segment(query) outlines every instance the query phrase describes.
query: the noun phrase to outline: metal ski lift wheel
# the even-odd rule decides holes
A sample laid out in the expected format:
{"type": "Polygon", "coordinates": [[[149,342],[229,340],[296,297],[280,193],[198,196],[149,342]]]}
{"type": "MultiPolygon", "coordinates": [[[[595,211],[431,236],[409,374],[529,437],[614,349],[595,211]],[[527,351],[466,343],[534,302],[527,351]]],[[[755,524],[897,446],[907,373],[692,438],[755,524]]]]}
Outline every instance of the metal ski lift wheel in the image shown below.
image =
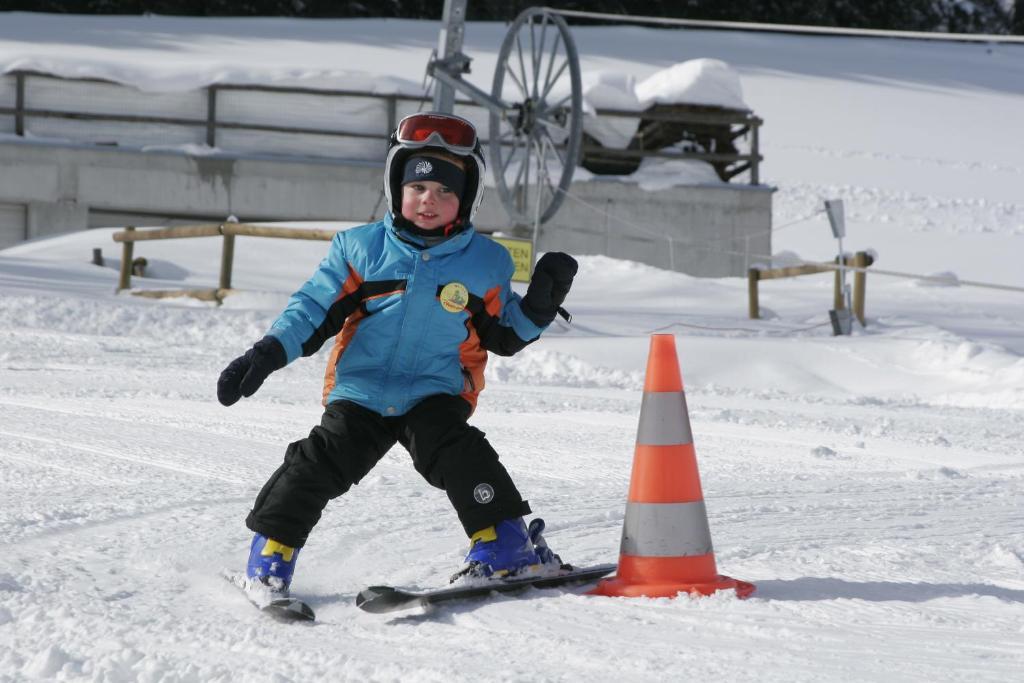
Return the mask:
{"type": "Polygon", "coordinates": [[[499,51],[491,94],[493,99],[510,105],[503,111],[491,110],[489,129],[490,162],[499,195],[510,216],[522,226],[546,222],[556,213],[570,187],[574,171],[579,159],[582,133],[582,87],[577,50],[567,25],[562,17],[545,8],[527,8],[513,21],[499,51]]]}

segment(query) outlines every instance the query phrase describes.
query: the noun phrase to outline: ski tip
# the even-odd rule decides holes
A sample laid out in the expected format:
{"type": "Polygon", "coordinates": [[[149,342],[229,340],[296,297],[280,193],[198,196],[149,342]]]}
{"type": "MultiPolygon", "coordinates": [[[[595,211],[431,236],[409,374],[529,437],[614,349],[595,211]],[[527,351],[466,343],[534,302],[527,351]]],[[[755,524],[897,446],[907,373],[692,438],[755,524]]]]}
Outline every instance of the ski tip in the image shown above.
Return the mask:
{"type": "Polygon", "coordinates": [[[371,586],[359,592],[356,597],[356,606],[364,611],[372,613],[381,613],[393,611],[407,605],[411,602],[411,596],[407,593],[396,588],[388,586],[371,586]]]}
{"type": "Polygon", "coordinates": [[[370,586],[360,591],[356,597],[356,606],[367,610],[369,604],[395,593],[397,589],[387,586],[370,586]]]}
{"type": "Polygon", "coordinates": [[[315,613],[309,605],[302,601],[294,598],[280,598],[272,601],[260,610],[282,621],[290,622],[294,621],[315,622],[315,613]]]}

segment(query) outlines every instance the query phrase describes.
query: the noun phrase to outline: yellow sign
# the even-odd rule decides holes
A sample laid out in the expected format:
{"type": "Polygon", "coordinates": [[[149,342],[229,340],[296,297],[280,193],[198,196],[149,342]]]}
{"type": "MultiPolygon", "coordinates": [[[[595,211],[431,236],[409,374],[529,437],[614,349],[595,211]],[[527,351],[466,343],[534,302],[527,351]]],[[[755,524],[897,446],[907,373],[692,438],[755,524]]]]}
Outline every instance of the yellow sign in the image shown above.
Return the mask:
{"type": "Polygon", "coordinates": [[[458,282],[450,282],[443,287],[440,294],[440,301],[443,308],[447,311],[453,313],[457,313],[463,311],[468,304],[468,298],[469,294],[467,288],[462,284],[458,282]]]}
{"type": "Polygon", "coordinates": [[[529,282],[530,280],[533,263],[533,248],[532,241],[527,239],[504,237],[492,237],[490,238],[505,247],[509,252],[512,257],[515,266],[515,270],[513,275],[512,280],[516,282],[529,282]]]}

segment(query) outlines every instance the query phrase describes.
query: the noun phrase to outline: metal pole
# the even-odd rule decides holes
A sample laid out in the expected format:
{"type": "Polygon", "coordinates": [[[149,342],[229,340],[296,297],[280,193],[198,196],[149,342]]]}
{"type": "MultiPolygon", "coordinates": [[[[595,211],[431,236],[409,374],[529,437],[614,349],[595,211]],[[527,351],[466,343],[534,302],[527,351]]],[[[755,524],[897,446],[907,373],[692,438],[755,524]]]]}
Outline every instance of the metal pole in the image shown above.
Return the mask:
{"type": "Polygon", "coordinates": [[[216,89],[214,85],[208,86],[207,107],[206,142],[207,146],[211,148],[216,147],[216,89]]]}
{"type": "Polygon", "coordinates": [[[841,273],[843,289],[843,296],[846,310],[852,312],[851,292],[849,287],[846,282],[846,269],[847,267],[846,256],[842,248],[842,242],[840,238],[839,244],[840,250],[840,257],[841,273]]]}
{"type": "Polygon", "coordinates": [[[760,273],[756,268],[748,268],[748,310],[750,319],[759,319],[759,300],[758,285],[760,273]]]}
{"type": "Polygon", "coordinates": [[[397,126],[397,99],[392,95],[386,97],[386,107],[387,125],[385,133],[385,139],[389,138],[390,136],[395,130],[397,126]]]}
{"type": "MultiPolygon", "coordinates": [[[[444,65],[449,63],[454,58],[460,55],[464,36],[466,7],[467,0],[445,0],[445,4],[442,17],[442,25],[437,52],[437,60],[444,65]]],[[[433,110],[452,114],[454,107],[455,91],[449,84],[440,79],[436,79],[436,87],[433,99],[433,110]]]]}
{"type": "Polygon", "coordinates": [[[759,131],[760,121],[756,119],[752,122],[751,129],[751,153],[752,157],[750,161],[751,166],[750,171],[751,176],[750,180],[752,185],[759,185],[759,131]]]}
{"type": "Polygon", "coordinates": [[[16,89],[15,116],[15,134],[19,136],[24,136],[25,132],[25,117],[24,113],[25,105],[25,73],[15,73],[16,89]]]}
{"type": "MultiPolygon", "coordinates": [[[[535,261],[536,259],[537,250],[539,238],[541,193],[542,182],[547,183],[547,170],[543,166],[543,155],[539,155],[538,161],[537,178],[537,185],[532,236],[532,252],[535,261]]],[[[548,144],[544,140],[542,146],[548,144]]],[[[531,267],[531,279],[532,277],[532,265],[531,267]]]]}

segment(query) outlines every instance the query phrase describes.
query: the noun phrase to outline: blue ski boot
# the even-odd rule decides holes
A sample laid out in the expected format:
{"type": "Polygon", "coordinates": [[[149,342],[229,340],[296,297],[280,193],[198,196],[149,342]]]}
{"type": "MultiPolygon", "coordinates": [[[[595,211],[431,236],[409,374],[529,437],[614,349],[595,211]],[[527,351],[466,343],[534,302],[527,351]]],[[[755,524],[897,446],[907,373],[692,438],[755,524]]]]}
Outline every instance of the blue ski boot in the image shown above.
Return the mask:
{"type": "Polygon", "coordinates": [[[466,565],[451,579],[454,581],[464,576],[476,578],[499,578],[512,576],[551,564],[556,566],[560,564],[557,557],[548,547],[541,534],[545,523],[539,519],[532,520],[529,529],[521,517],[502,521],[471,536],[471,546],[465,559],[466,565]]]}
{"type": "Polygon", "coordinates": [[[287,546],[274,540],[257,533],[253,539],[247,566],[247,578],[253,583],[259,583],[265,586],[273,593],[283,597],[287,596],[298,554],[300,549],[287,546]]]}
{"type": "Polygon", "coordinates": [[[531,541],[534,545],[534,549],[541,564],[546,567],[560,568],[562,565],[561,558],[551,550],[542,535],[545,525],[544,519],[536,518],[529,523],[528,531],[531,541]]]}

